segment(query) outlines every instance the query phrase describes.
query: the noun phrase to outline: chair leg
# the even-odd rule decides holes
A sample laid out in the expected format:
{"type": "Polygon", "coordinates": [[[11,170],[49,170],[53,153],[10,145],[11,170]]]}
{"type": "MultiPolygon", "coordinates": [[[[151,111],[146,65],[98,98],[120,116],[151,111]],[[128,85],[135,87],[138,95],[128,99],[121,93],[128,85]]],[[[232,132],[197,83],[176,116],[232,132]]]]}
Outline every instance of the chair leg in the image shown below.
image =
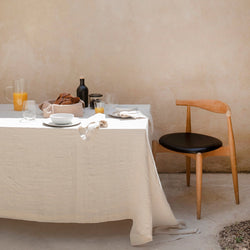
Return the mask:
{"type": "Polygon", "coordinates": [[[236,204],[239,204],[239,195],[238,180],[237,169],[236,160],[235,145],[233,133],[231,118],[231,113],[227,114],[228,125],[229,139],[229,148],[231,165],[233,181],[235,197],[236,204]]]}
{"type": "Polygon", "coordinates": [[[200,153],[199,152],[196,156],[196,197],[197,215],[197,219],[200,219],[201,215],[201,205],[202,187],[202,154],[200,153]]]}
{"type": "Polygon", "coordinates": [[[236,158],[235,153],[230,153],[231,168],[232,172],[233,182],[234,187],[235,199],[236,204],[239,204],[239,196],[238,179],[237,169],[236,158]]]}
{"type": "Polygon", "coordinates": [[[191,164],[191,158],[186,156],[186,178],[187,186],[190,186],[190,178],[191,164]]]}

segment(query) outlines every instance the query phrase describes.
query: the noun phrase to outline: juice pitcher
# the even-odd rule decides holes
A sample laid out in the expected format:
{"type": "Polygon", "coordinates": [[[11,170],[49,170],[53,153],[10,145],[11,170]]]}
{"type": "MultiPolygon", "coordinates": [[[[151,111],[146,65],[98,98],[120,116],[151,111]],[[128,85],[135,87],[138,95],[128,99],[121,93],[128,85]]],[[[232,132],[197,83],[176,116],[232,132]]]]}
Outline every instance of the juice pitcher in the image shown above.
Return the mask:
{"type": "Polygon", "coordinates": [[[27,100],[27,93],[25,90],[25,86],[24,79],[14,80],[13,86],[7,86],[5,89],[5,96],[8,102],[13,102],[15,112],[16,111],[22,111],[23,109],[23,102],[27,100]],[[12,91],[12,99],[10,96],[12,91]]]}

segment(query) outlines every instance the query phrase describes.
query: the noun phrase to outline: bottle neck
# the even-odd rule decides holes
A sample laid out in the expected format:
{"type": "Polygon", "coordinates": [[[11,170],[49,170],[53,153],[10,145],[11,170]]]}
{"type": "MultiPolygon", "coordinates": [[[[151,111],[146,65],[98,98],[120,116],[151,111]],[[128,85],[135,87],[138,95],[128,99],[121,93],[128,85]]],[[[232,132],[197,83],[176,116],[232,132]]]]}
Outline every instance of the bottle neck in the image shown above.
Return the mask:
{"type": "Polygon", "coordinates": [[[82,77],[80,80],[80,85],[83,86],[84,84],[84,79],[82,77]]]}

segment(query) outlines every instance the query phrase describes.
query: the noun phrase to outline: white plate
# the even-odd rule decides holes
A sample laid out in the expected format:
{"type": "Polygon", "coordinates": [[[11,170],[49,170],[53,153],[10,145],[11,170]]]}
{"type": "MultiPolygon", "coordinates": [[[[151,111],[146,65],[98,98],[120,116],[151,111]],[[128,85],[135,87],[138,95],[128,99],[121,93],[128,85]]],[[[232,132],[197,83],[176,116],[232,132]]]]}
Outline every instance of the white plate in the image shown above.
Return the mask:
{"type": "Polygon", "coordinates": [[[48,119],[48,121],[44,121],[43,123],[45,126],[56,127],[70,127],[78,125],[81,123],[80,119],[76,118],[73,118],[73,121],[71,123],[67,124],[56,124],[51,121],[51,119],[48,119]]]}
{"type": "Polygon", "coordinates": [[[113,118],[126,119],[132,119],[132,117],[126,117],[122,116],[124,117],[120,116],[119,112],[114,112],[111,114],[108,115],[113,118]]]}
{"type": "Polygon", "coordinates": [[[124,111],[125,112],[133,112],[133,111],[137,112],[139,110],[135,107],[133,108],[121,107],[116,107],[116,111],[115,111],[108,115],[111,116],[109,117],[124,119],[131,119],[135,118],[131,115],[130,117],[129,113],[127,116],[122,116],[121,117],[120,112],[124,111]]]}

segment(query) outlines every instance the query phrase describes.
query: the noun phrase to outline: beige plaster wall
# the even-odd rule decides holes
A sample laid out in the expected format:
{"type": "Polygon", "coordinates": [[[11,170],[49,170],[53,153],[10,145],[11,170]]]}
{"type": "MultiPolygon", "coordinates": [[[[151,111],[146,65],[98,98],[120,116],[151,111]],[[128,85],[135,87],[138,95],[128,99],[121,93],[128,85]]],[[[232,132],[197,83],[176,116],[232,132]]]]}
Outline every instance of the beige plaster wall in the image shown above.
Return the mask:
{"type": "MultiPolygon", "coordinates": [[[[183,0],[179,1],[167,0],[0,0],[0,88],[0,103],[5,103],[4,88],[15,79],[24,78],[28,85],[28,94],[30,99],[34,99],[38,102],[57,97],[59,93],[67,91],[75,95],[80,75],[84,75],[90,92],[112,93],[118,103],[151,103],[154,121],[154,139],[167,132],[184,130],[183,108],[175,107],[174,102],[175,98],[208,98],[219,99],[228,103],[232,109],[239,169],[250,170],[249,158],[250,152],[250,114],[249,110],[250,88],[250,0],[183,0]]],[[[194,118],[199,116],[199,122],[194,123],[195,130],[209,133],[213,131],[223,140],[226,135],[222,128],[227,124],[220,118],[218,123],[210,120],[218,116],[203,115],[195,111],[194,118]]],[[[160,170],[169,171],[182,170],[184,161],[166,154],[161,154],[157,161],[160,170]]],[[[219,163],[213,159],[205,167],[214,170],[229,170],[226,159],[219,159],[219,163]]]]}

